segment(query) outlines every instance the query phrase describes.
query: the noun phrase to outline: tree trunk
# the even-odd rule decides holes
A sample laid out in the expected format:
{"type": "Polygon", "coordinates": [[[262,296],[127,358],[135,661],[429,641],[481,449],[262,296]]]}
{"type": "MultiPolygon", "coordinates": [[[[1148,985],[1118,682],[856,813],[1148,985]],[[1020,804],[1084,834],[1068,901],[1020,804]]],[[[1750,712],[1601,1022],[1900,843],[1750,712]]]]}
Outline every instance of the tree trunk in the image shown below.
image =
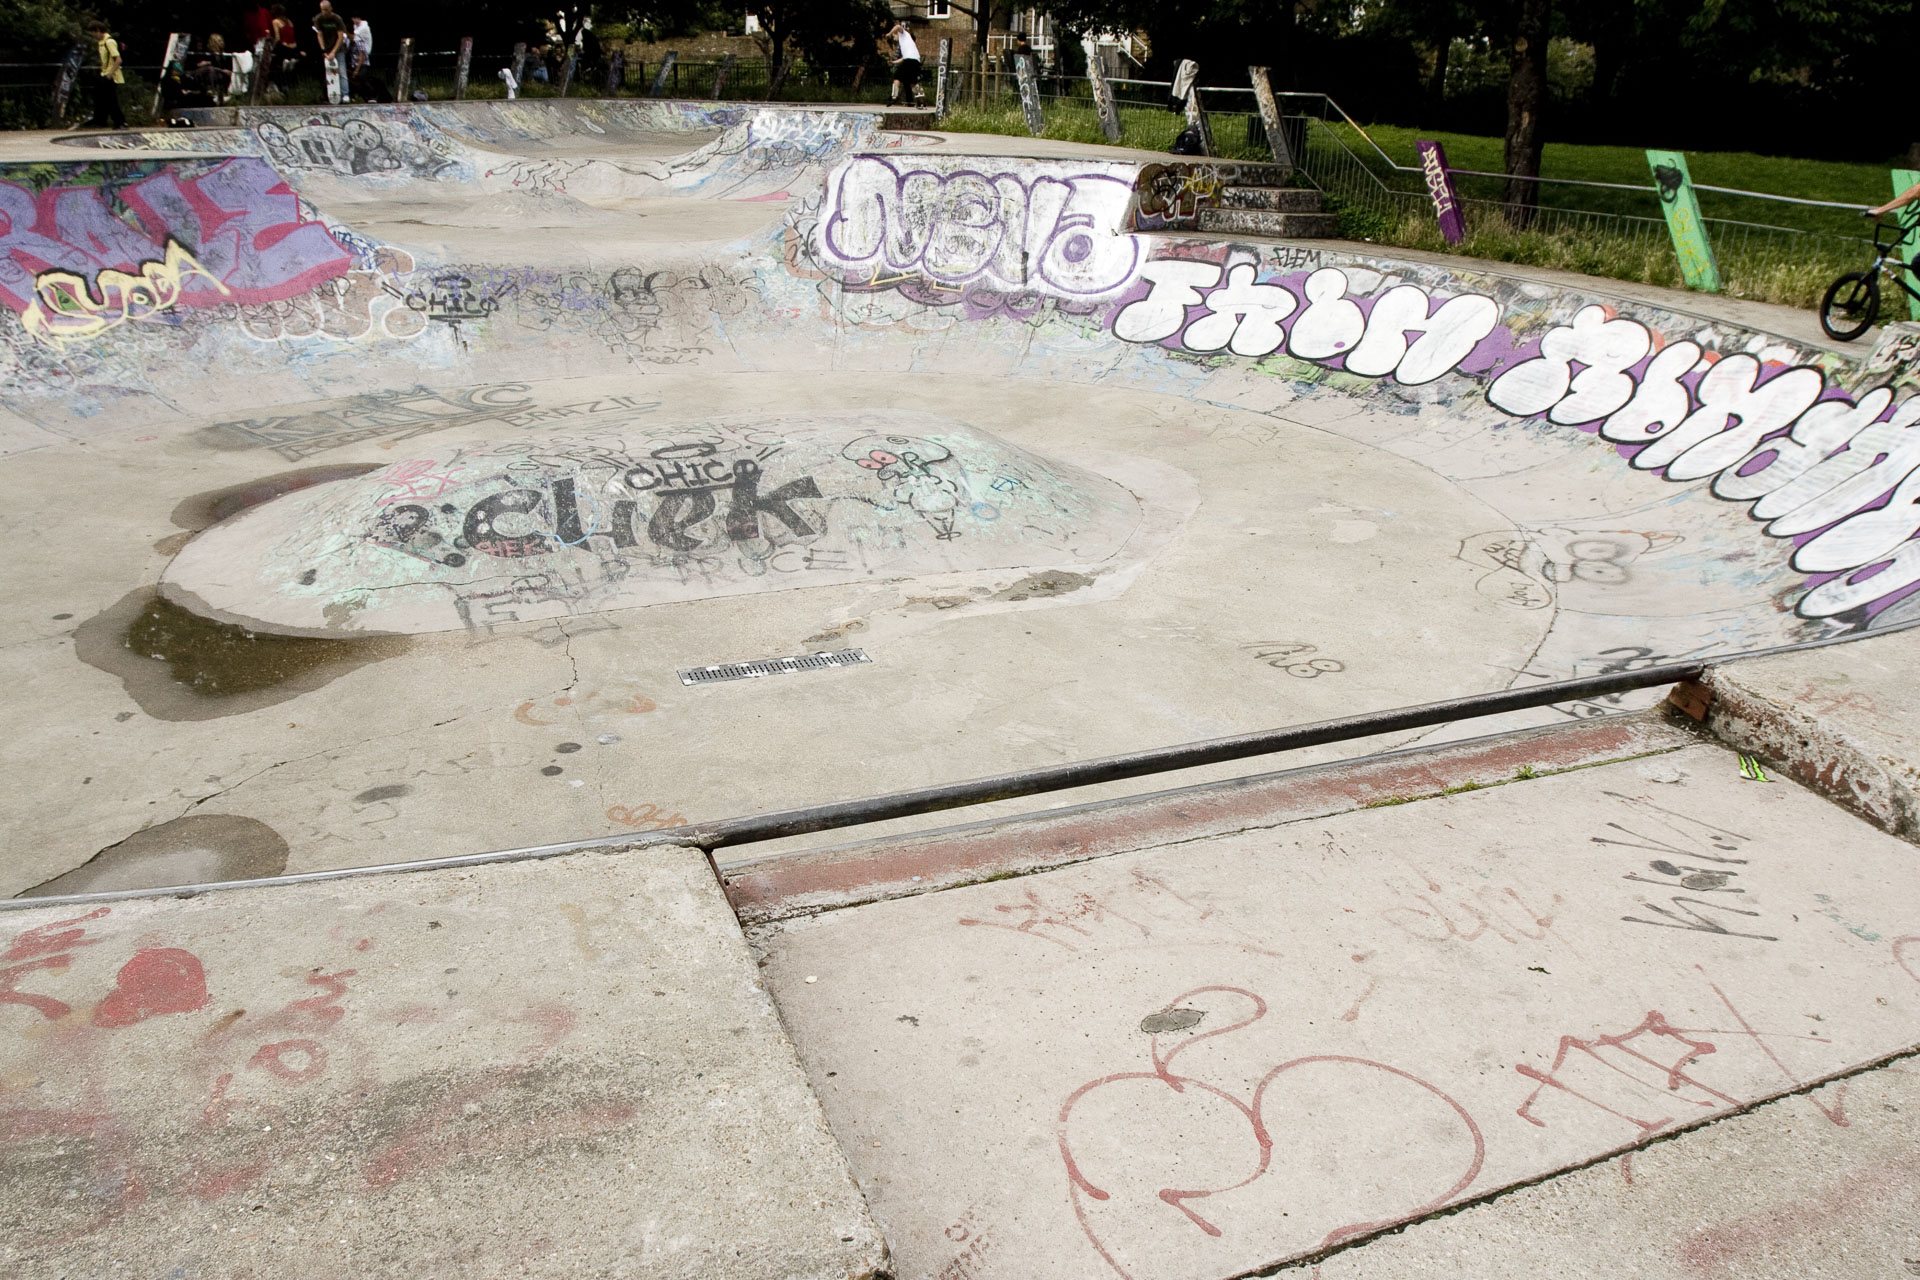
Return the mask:
{"type": "Polygon", "coordinates": [[[1506,185],[1504,199],[1507,220],[1517,230],[1526,228],[1533,220],[1538,202],[1538,183],[1524,180],[1539,175],[1544,142],[1543,115],[1547,101],[1547,60],[1551,0],[1520,0],[1511,61],[1504,152],[1506,174],[1512,175],[1506,185]]]}
{"type": "Polygon", "coordinates": [[[1442,106],[1445,97],[1446,79],[1450,64],[1452,37],[1443,35],[1438,38],[1435,70],[1429,90],[1431,106],[1437,110],[1442,106]]]}

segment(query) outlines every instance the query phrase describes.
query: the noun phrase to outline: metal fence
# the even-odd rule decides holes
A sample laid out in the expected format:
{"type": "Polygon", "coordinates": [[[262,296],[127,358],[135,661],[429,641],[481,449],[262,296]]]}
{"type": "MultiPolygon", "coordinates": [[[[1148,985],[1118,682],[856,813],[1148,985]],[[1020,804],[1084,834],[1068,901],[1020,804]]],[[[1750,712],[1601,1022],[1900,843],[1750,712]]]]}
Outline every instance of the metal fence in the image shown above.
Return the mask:
{"type": "MultiPolygon", "coordinates": [[[[688,61],[676,59],[667,74],[661,96],[700,99],[886,103],[891,79],[879,64],[816,65],[794,60],[776,86],[765,59],[688,61]]],[[[0,63],[0,129],[71,128],[88,118],[92,105],[93,71],[84,65],[74,82],[64,111],[55,119],[54,88],[62,63],[0,63]]],[[[648,97],[664,59],[622,58],[617,74],[611,53],[590,64],[576,61],[566,97],[648,97]]],[[[417,49],[411,54],[406,96],[422,93],[436,101],[455,97],[458,49],[417,49]]],[[[290,74],[269,77],[263,101],[274,104],[317,105],[327,101],[317,55],[305,50],[290,74]]],[[[498,73],[515,62],[511,53],[474,51],[463,96],[471,99],[504,98],[507,90],[498,73]]],[[[137,125],[151,122],[155,87],[163,69],[157,65],[127,65],[122,98],[129,120],[137,125]]],[[[530,54],[523,64],[519,95],[527,99],[561,95],[565,62],[556,59],[544,63],[530,54]]],[[[372,98],[391,98],[399,85],[399,51],[391,45],[370,59],[372,98]]]]}
{"type": "MultiPolygon", "coordinates": [[[[1277,96],[1300,181],[1323,192],[1347,236],[1404,246],[1528,263],[1665,285],[1680,284],[1680,270],[1654,185],[1544,178],[1533,180],[1528,213],[1516,220],[1506,206],[1507,175],[1452,168],[1468,236],[1451,247],[1440,237],[1420,169],[1389,154],[1328,95],[1285,91],[1277,96]]],[[[1853,206],[1695,184],[1727,293],[1811,307],[1828,281],[1871,260],[1871,248],[1853,206]]],[[[693,99],[888,102],[891,75],[876,63],[829,66],[794,62],[775,85],[766,60],[694,61],[674,59],[660,88],[663,96],[693,99]]],[[[1015,75],[1003,57],[949,70],[944,90],[952,128],[1026,133],[1015,75]]],[[[526,61],[521,81],[522,97],[648,96],[663,62],[625,58],[616,75],[610,54],[591,64],[576,63],[569,79],[560,60],[526,61]]],[[[61,120],[52,118],[57,63],[0,63],[0,128],[61,127],[82,120],[91,109],[91,77],[83,68],[61,120]]],[[[1168,81],[1109,79],[1126,145],[1156,151],[1170,150],[1187,123],[1168,81]]],[[[1273,154],[1249,86],[1202,86],[1199,90],[1219,157],[1263,161],[1273,154]]],[[[1038,85],[1045,137],[1104,143],[1089,79],[1040,71],[1038,85]]],[[[414,51],[407,94],[441,100],[454,97],[457,49],[414,51]]],[[[509,53],[475,51],[463,95],[474,99],[506,96],[499,72],[514,61],[509,53]]],[[[316,58],[305,58],[301,69],[274,87],[267,101],[310,105],[326,101],[316,58]]],[[[124,98],[130,119],[145,121],[159,67],[130,66],[124,98]]],[[[373,57],[373,84],[390,94],[397,81],[397,51],[390,49],[373,57]]],[[[940,95],[932,73],[922,89],[929,104],[940,95]]]]}
{"type": "MultiPolygon", "coordinates": [[[[1683,279],[1656,189],[1650,180],[1644,185],[1546,178],[1531,181],[1534,197],[1522,219],[1513,217],[1506,202],[1507,175],[1452,168],[1468,236],[1453,252],[1675,286],[1683,279]]],[[[1831,278],[1871,261],[1871,242],[1862,232],[1858,206],[1716,187],[1700,187],[1704,224],[1727,294],[1811,307],[1831,278]]],[[[1343,212],[1343,228],[1349,234],[1415,248],[1449,250],[1439,233],[1421,169],[1395,160],[1330,98],[1323,94],[1283,93],[1284,110],[1304,124],[1298,172],[1343,212]]]]}

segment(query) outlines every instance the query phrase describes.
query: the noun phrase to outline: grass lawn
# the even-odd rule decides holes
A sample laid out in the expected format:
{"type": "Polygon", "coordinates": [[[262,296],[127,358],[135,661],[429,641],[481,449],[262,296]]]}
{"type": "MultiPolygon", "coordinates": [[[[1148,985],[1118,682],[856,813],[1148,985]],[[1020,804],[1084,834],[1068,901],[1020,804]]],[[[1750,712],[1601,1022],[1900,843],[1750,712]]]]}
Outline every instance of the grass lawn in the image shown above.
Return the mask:
{"type": "MultiPolygon", "coordinates": [[[[1688,153],[1688,166],[1695,182],[1761,193],[1840,202],[1852,208],[1833,209],[1708,192],[1698,194],[1706,218],[1823,234],[1808,237],[1709,224],[1728,294],[1813,308],[1830,279],[1871,261],[1865,238],[1871,226],[1854,211],[1894,195],[1888,166],[1725,153],[1688,153]]],[[[1541,204],[1554,211],[1528,231],[1514,232],[1490,203],[1502,199],[1504,179],[1456,175],[1456,184],[1467,204],[1469,239],[1453,251],[1466,255],[1675,287],[1682,283],[1642,147],[1548,144],[1543,157],[1543,177],[1621,184],[1635,190],[1542,185],[1541,204]],[[1572,217],[1576,210],[1603,216],[1572,217]]],[[[1305,169],[1348,199],[1328,202],[1342,217],[1343,236],[1445,252],[1416,164],[1415,139],[1430,138],[1444,143],[1450,166],[1498,174],[1502,167],[1503,139],[1387,125],[1366,127],[1366,134],[1391,161],[1410,168],[1396,171],[1349,125],[1311,126],[1305,169]],[[1369,197],[1379,189],[1342,155],[1335,137],[1385,186],[1416,198],[1369,197]]],[[[1004,100],[957,104],[941,127],[952,131],[1026,135],[1018,103],[1004,100]]],[[[1123,145],[1165,152],[1182,125],[1178,114],[1122,104],[1123,145]]],[[[1046,137],[1089,143],[1104,143],[1090,103],[1049,97],[1045,102],[1046,137]]],[[[1248,116],[1217,111],[1211,115],[1219,155],[1224,158],[1270,159],[1263,143],[1248,135],[1248,116]]]]}
{"type": "MultiPolygon", "coordinates": [[[[1886,201],[1893,193],[1888,166],[1772,157],[1741,152],[1687,153],[1688,168],[1695,182],[1762,193],[1842,202],[1862,207],[1886,201]]],[[[1542,177],[1651,186],[1651,177],[1644,148],[1549,143],[1543,152],[1542,177]]],[[[1858,236],[1867,224],[1854,213],[1701,192],[1699,197],[1705,216],[1858,236]]],[[[1500,138],[1453,134],[1389,125],[1366,126],[1366,133],[1396,164],[1415,165],[1415,139],[1426,138],[1443,143],[1451,167],[1498,173],[1502,168],[1503,142],[1500,138]]],[[[1560,206],[1659,216],[1650,195],[1589,188],[1555,188],[1546,183],[1542,201],[1560,206]]],[[[1498,180],[1457,178],[1464,197],[1498,198],[1498,180]]],[[[1346,126],[1338,128],[1351,149],[1377,164],[1378,156],[1346,126]]]]}

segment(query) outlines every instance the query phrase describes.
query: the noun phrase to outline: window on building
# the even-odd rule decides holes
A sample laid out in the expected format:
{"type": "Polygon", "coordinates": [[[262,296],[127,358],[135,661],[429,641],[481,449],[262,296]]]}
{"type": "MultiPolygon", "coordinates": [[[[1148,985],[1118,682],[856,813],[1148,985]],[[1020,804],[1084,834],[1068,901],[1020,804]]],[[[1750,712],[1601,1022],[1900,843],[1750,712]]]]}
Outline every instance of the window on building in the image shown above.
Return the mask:
{"type": "Polygon", "coordinates": [[[926,15],[929,20],[948,19],[951,14],[950,0],[927,0],[927,11],[926,15]]]}

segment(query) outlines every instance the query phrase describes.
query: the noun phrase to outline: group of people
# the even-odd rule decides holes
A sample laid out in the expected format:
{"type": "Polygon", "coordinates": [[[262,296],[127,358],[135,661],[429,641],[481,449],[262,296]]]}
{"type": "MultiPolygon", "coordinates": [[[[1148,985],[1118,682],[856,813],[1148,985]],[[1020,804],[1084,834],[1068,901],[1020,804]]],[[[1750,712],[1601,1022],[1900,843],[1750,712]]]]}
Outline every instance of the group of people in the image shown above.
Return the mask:
{"type": "Polygon", "coordinates": [[[330,0],[318,0],[318,10],[310,24],[311,39],[303,39],[283,3],[257,7],[247,18],[249,42],[257,47],[263,38],[267,43],[269,87],[283,94],[300,72],[309,45],[316,53],[330,104],[377,96],[365,82],[370,66],[373,39],[367,18],[359,14],[341,15],[330,0]]]}
{"type": "MultiPolygon", "coordinates": [[[[258,6],[245,17],[246,47],[229,51],[221,33],[208,34],[203,42],[185,51],[170,47],[160,83],[161,108],[169,115],[183,107],[220,105],[250,92],[254,75],[265,75],[268,95],[281,98],[308,63],[309,52],[316,55],[329,103],[385,99],[387,91],[371,72],[372,34],[365,16],[342,16],[331,0],[318,0],[318,10],[310,25],[310,35],[303,40],[283,3],[258,6]]],[[[123,128],[127,125],[120,95],[126,79],[122,49],[105,22],[97,20],[88,25],[95,44],[93,111],[89,127],[123,128]]]]}

